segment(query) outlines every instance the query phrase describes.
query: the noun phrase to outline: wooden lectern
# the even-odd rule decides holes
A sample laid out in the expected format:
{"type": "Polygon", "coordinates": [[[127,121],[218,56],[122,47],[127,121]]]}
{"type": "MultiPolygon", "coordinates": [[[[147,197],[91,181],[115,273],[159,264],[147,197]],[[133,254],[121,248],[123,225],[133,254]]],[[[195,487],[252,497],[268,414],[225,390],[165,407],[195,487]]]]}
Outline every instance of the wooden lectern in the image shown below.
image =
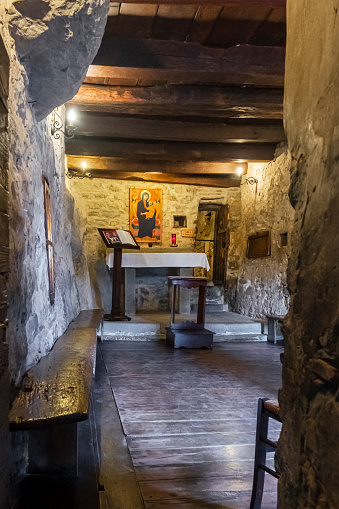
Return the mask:
{"type": "Polygon", "coordinates": [[[114,229],[110,228],[97,228],[107,248],[114,248],[113,280],[112,287],[112,306],[111,313],[103,315],[106,321],[117,321],[130,320],[132,319],[124,314],[121,308],[121,293],[122,271],[122,249],[140,249],[140,248],[131,232],[127,230],[114,229]]]}

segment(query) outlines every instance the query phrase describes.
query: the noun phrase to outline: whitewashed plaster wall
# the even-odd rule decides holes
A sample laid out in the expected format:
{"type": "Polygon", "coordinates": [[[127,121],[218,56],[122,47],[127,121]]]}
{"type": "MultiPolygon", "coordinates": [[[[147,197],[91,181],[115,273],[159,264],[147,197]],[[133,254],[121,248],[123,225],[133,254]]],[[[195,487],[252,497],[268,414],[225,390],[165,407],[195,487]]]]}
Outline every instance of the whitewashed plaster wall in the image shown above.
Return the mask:
{"type": "MultiPolygon", "coordinates": [[[[106,179],[81,180],[71,179],[67,184],[71,193],[75,200],[76,216],[76,229],[81,232],[79,239],[81,243],[74,243],[73,248],[74,254],[77,254],[76,267],[79,289],[81,286],[81,307],[103,307],[106,312],[110,311],[111,305],[111,282],[105,263],[106,249],[97,229],[99,227],[115,227],[129,230],[129,189],[134,187],[139,188],[163,188],[163,236],[161,245],[153,244],[152,248],[142,246],[141,251],[162,252],[172,249],[184,252],[195,251],[195,238],[180,237],[181,228],[173,229],[173,215],[187,215],[187,228],[195,229],[200,198],[210,198],[222,203],[234,200],[234,196],[239,196],[239,190],[234,188],[227,189],[151,183],[143,184],[131,181],[117,181],[106,179]],[[170,248],[172,232],[177,232],[178,248],[170,248]],[[89,270],[89,280],[87,272],[87,263],[89,270]]],[[[160,294],[154,289],[154,301],[160,298],[160,294]]]]}
{"type": "Polygon", "coordinates": [[[294,210],[289,201],[288,193],[290,182],[291,157],[289,152],[282,147],[275,160],[267,164],[249,164],[248,173],[242,178],[241,195],[241,224],[236,233],[237,239],[235,243],[239,246],[240,256],[236,296],[234,308],[239,313],[260,318],[265,318],[266,314],[285,315],[288,311],[289,301],[286,279],[288,257],[291,251],[291,236],[294,226],[294,210]],[[271,255],[263,258],[247,258],[246,253],[248,236],[267,230],[271,231],[271,255]],[[244,182],[247,177],[253,177],[258,180],[258,184],[250,185],[244,182]],[[280,235],[287,232],[287,246],[283,246],[280,235]]]}

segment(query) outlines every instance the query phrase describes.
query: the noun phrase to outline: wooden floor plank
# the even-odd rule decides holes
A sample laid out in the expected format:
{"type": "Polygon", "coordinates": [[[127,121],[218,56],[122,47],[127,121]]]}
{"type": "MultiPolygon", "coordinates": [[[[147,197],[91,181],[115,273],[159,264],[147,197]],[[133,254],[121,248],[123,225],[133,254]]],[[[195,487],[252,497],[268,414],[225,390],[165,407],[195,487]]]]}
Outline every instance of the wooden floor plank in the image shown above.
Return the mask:
{"type": "MultiPolygon", "coordinates": [[[[101,346],[109,381],[126,439],[135,473],[146,509],[167,509],[171,507],[187,509],[243,509],[249,506],[252,482],[257,402],[258,397],[276,398],[280,383],[281,369],[279,356],[283,349],[266,344],[217,343],[212,351],[200,350],[176,350],[169,348],[162,342],[139,342],[105,341],[101,346]]],[[[268,475],[262,509],[276,509],[276,480],[268,475]]],[[[276,439],[281,426],[275,422],[271,430],[271,438],[276,439]]],[[[273,464],[273,452],[268,463],[273,464]]]]}
{"type": "MultiPolygon", "coordinates": [[[[167,499],[174,498],[183,498],[206,499],[206,494],[208,501],[219,501],[227,499],[229,492],[248,491],[252,489],[252,475],[237,477],[227,476],[229,477],[215,477],[192,479],[188,482],[184,479],[149,481],[143,481],[139,483],[143,497],[145,501],[154,500],[159,500],[163,499],[163,494],[166,493],[167,499]]],[[[266,483],[266,489],[269,491],[275,491],[277,484],[277,480],[271,476],[267,476],[266,483]]]]}
{"type": "MultiPolygon", "coordinates": [[[[247,431],[224,433],[193,434],[177,435],[172,435],[165,437],[161,435],[150,437],[138,437],[128,438],[127,442],[130,450],[150,449],[167,448],[198,447],[196,448],[217,446],[231,445],[235,443],[235,442],[240,445],[248,444],[253,445],[255,442],[255,428],[247,431]]],[[[276,441],[279,437],[279,430],[272,434],[272,439],[276,441]]]]}
{"type": "MultiPolygon", "coordinates": [[[[242,419],[238,418],[232,419],[207,420],[163,421],[146,421],[142,422],[129,420],[128,425],[129,432],[127,433],[128,437],[154,437],[159,436],[166,437],[172,435],[196,435],[208,433],[232,433],[235,429],[244,432],[253,433],[256,427],[256,418],[252,418],[242,419]]],[[[275,421],[269,424],[272,431],[281,429],[281,424],[275,421]]]]}
{"type": "MultiPolygon", "coordinates": [[[[226,492],[224,498],[221,502],[215,500],[211,501],[206,501],[206,497],[201,500],[192,498],[188,499],[179,498],[175,499],[167,499],[152,501],[146,501],[145,506],[146,509],[169,509],[173,507],[175,509],[245,509],[249,507],[251,495],[251,491],[240,491],[236,492],[226,492]]],[[[276,509],[276,492],[266,492],[264,495],[261,509],[276,509]]]]}
{"type": "Polygon", "coordinates": [[[254,444],[234,444],[229,446],[222,446],[195,448],[183,448],[179,451],[177,448],[169,449],[162,448],[149,450],[145,449],[141,451],[137,450],[131,451],[131,455],[134,466],[168,466],[189,465],[197,462],[222,461],[232,461],[233,459],[242,460],[247,460],[254,457],[254,444]]]}
{"type": "Polygon", "coordinates": [[[139,481],[151,480],[176,479],[188,479],[201,478],[235,476],[241,477],[247,475],[252,475],[253,469],[253,459],[249,460],[219,461],[204,462],[200,463],[196,462],[188,465],[186,464],[184,469],[180,466],[173,466],[169,465],[161,466],[153,466],[135,467],[136,474],[139,481]]]}

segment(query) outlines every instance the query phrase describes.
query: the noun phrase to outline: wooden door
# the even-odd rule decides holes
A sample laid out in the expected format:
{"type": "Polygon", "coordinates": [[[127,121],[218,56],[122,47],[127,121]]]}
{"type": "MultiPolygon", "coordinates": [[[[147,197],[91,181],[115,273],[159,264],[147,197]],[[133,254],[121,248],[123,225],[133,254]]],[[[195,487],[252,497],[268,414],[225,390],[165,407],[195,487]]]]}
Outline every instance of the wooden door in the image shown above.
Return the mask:
{"type": "MultiPolygon", "coordinates": [[[[218,205],[212,204],[200,204],[198,211],[197,226],[195,247],[197,251],[205,253],[209,262],[210,268],[206,275],[208,279],[212,280],[213,278],[214,253],[215,229],[216,220],[218,209],[218,205]]],[[[205,269],[199,268],[194,268],[194,275],[198,277],[201,276],[205,276],[205,269]]]]}
{"type": "Polygon", "coordinates": [[[9,270],[9,227],[8,204],[8,136],[7,132],[8,114],[9,59],[2,39],[0,37],[0,452],[0,509],[9,508],[8,493],[9,449],[8,423],[9,399],[8,345],[6,336],[7,326],[7,282],[9,270]]]}
{"type": "Polygon", "coordinates": [[[216,221],[215,234],[214,261],[213,280],[214,284],[226,284],[227,263],[229,243],[230,242],[229,227],[229,205],[221,205],[219,207],[216,221]]]}

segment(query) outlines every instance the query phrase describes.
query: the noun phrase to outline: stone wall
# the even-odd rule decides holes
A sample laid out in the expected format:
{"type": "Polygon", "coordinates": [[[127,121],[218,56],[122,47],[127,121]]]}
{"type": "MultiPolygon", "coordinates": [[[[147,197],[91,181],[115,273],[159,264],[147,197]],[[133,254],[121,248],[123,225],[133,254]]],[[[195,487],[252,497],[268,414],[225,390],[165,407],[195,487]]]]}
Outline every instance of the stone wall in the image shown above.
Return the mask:
{"type": "MultiPolygon", "coordinates": [[[[291,160],[288,152],[283,149],[275,161],[267,165],[249,165],[249,171],[245,178],[254,175],[259,181],[257,186],[244,185],[240,188],[219,189],[189,186],[151,183],[150,187],[161,187],[163,191],[163,240],[161,245],[154,244],[152,248],[142,247],[142,251],[169,251],[171,242],[171,232],[177,232],[178,251],[195,251],[195,238],[180,237],[181,228],[173,229],[173,215],[187,215],[187,228],[195,229],[200,198],[210,198],[216,202],[229,204],[230,243],[227,264],[227,279],[225,291],[225,300],[231,310],[252,316],[263,317],[268,313],[283,314],[287,312],[289,299],[286,284],[287,257],[290,251],[294,212],[289,202],[288,193],[291,160]],[[247,236],[266,229],[272,230],[272,255],[266,258],[246,259],[247,236]],[[282,233],[287,233],[288,243],[286,247],[281,245],[282,233]]],[[[111,305],[111,278],[105,265],[106,249],[97,231],[98,227],[116,227],[129,229],[129,187],[140,187],[139,183],[98,179],[68,180],[70,191],[75,200],[75,235],[72,240],[72,250],[83,307],[102,307],[109,313],[111,305]]],[[[162,311],[169,310],[167,270],[137,270],[136,291],[137,309],[145,311],[162,311]]]]}
{"type": "Polygon", "coordinates": [[[283,384],[279,398],[282,411],[283,426],[279,445],[282,474],[279,482],[278,509],[334,509],[339,507],[339,428],[338,377],[339,361],[338,348],[339,226],[338,222],[339,212],[338,186],[339,182],[339,110],[338,106],[339,88],[339,1],[335,0],[320,3],[303,0],[297,1],[287,0],[287,47],[284,110],[285,125],[292,162],[290,198],[296,212],[296,226],[288,272],[288,283],[291,294],[291,306],[285,333],[285,351],[283,363],[283,384]]]}
{"type": "MultiPolygon", "coordinates": [[[[50,350],[56,338],[63,333],[72,319],[78,314],[80,307],[70,244],[71,227],[67,214],[72,207],[72,201],[65,188],[64,175],[65,159],[63,141],[54,140],[51,136],[49,119],[37,122],[26,89],[28,80],[25,70],[18,60],[13,39],[8,32],[7,11],[12,2],[6,1],[0,3],[0,30],[10,58],[9,127],[9,191],[10,206],[9,210],[10,232],[10,271],[8,287],[9,323],[7,338],[9,345],[9,368],[12,386],[19,382],[24,372],[50,350]],[[48,179],[51,191],[56,292],[54,305],[50,305],[44,217],[43,175],[48,179]]],[[[25,433],[10,433],[12,450],[11,455],[12,464],[8,468],[13,487],[24,471],[25,465],[25,433]]],[[[2,509],[2,497],[6,494],[1,494],[0,505],[2,509]]],[[[4,506],[8,509],[7,501],[4,506]]]]}
{"type": "MultiPolygon", "coordinates": [[[[105,312],[109,312],[111,308],[111,280],[105,263],[106,249],[97,229],[99,227],[116,227],[129,230],[129,189],[135,187],[163,188],[163,234],[161,246],[153,243],[153,247],[142,247],[141,251],[162,252],[172,249],[184,252],[195,251],[195,239],[182,237],[180,233],[183,228],[173,229],[173,215],[187,215],[187,227],[195,230],[199,203],[202,197],[215,199],[219,203],[231,202],[231,212],[237,208],[232,204],[239,199],[239,189],[232,188],[228,189],[149,183],[141,185],[132,181],[116,181],[107,179],[79,180],[72,179],[68,181],[68,187],[75,200],[76,216],[76,229],[81,232],[77,243],[73,245],[73,252],[78,253],[77,262],[77,274],[79,283],[83,288],[81,292],[82,307],[92,306],[105,308],[105,312]],[[172,232],[177,232],[177,248],[170,248],[172,232]],[[89,279],[87,271],[87,263],[89,270],[89,279]]],[[[137,275],[137,295],[139,310],[162,310],[169,309],[167,278],[167,272],[157,273],[157,282],[151,274],[140,271],[137,275]]],[[[230,254],[230,261],[235,260],[232,248],[230,254]]],[[[236,224],[236,220],[232,222],[232,228],[236,224]]]]}
{"type": "Polygon", "coordinates": [[[238,246],[239,263],[236,298],[235,299],[234,310],[242,314],[264,319],[267,314],[284,315],[288,312],[289,296],[286,280],[287,263],[291,248],[291,234],[294,224],[294,211],[289,202],[288,193],[290,181],[290,172],[291,160],[289,152],[282,147],[277,155],[276,159],[268,164],[249,164],[248,173],[242,178],[241,195],[241,223],[235,233],[234,244],[238,246]],[[271,256],[259,258],[247,258],[246,253],[248,236],[267,230],[271,233],[271,256]],[[258,180],[257,184],[251,185],[245,182],[245,178],[253,177],[258,180]]]}

